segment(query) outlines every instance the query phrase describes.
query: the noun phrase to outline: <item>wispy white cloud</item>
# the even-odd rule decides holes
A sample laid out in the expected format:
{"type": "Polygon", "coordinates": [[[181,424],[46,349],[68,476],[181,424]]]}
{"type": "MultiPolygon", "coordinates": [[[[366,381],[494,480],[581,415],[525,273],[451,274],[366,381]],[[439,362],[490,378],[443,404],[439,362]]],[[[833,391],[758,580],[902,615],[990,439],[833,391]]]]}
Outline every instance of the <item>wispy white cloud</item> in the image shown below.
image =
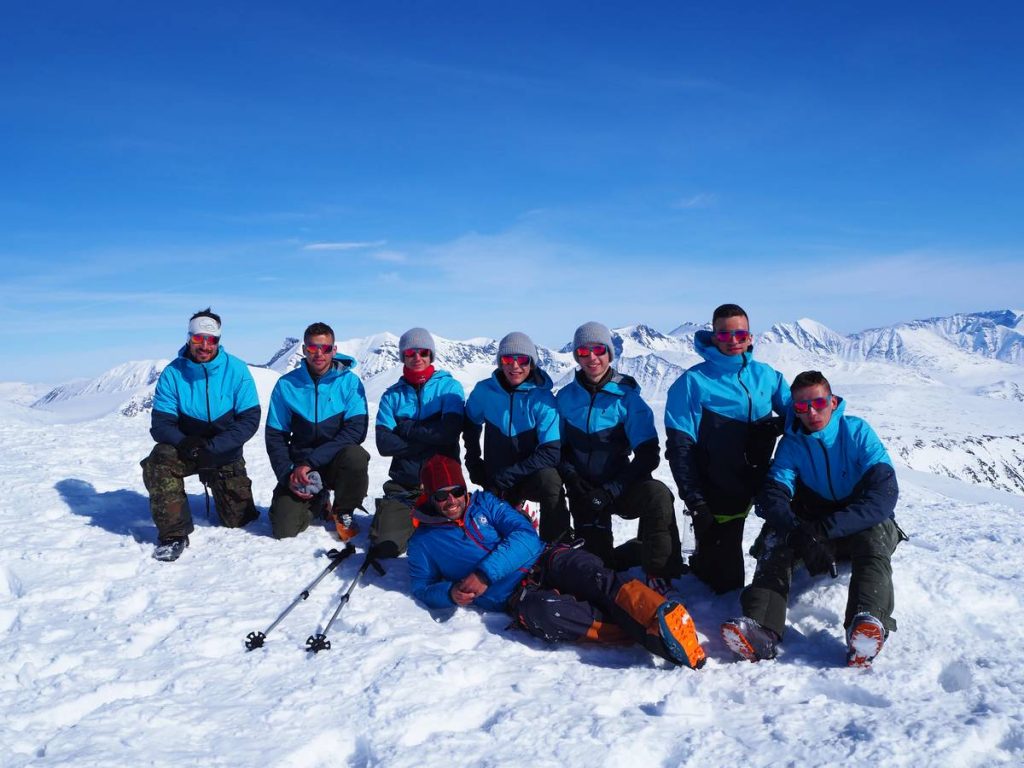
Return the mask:
{"type": "Polygon", "coordinates": [[[346,251],[368,249],[381,247],[386,244],[386,240],[379,240],[377,241],[355,241],[310,243],[303,246],[303,250],[314,251],[346,251]]]}

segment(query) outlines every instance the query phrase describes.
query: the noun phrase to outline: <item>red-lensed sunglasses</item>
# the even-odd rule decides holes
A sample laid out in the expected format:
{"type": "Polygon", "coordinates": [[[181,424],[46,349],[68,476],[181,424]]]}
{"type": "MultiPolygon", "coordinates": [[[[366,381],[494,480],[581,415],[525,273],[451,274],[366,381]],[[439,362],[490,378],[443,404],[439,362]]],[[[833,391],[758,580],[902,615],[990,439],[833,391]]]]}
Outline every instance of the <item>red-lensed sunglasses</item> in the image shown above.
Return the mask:
{"type": "Polygon", "coordinates": [[[190,337],[191,342],[196,345],[208,344],[212,346],[215,346],[219,344],[219,337],[207,334],[191,334],[190,337]]]}
{"type": "Polygon", "coordinates": [[[584,358],[593,354],[596,356],[601,356],[607,353],[608,349],[607,345],[597,344],[599,345],[585,346],[581,346],[576,348],[575,352],[578,357],[584,358]]]}
{"type": "Polygon", "coordinates": [[[719,342],[725,343],[733,339],[740,343],[747,341],[751,336],[751,332],[748,330],[741,330],[726,330],[713,332],[713,337],[719,342]]]}
{"type": "Polygon", "coordinates": [[[465,486],[457,485],[451,488],[435,490],[430,497],[436,502],[441,503],[445,501],[450,494],[454,498],[460,498],[465,495],[467,490],[465,486]]]}
{"type": "Polygon", "coordinates": [[[319,352],[323,354],[331,354],[334,348],[334,344],[304,344],[304,347],[307,353],[312,354],[316,352],[319,352]]]}
{"type": "Polygon", "coordinates": [[[429,358],[431,355],[431,350],[424,348],[411,348],[403,351],[402,355],[406,358],[412,358],[417,356],[423,358],[429,358]]]}
{"type": "Polygon", "coordinates": [[[827,408],[831,402],[831,396],[820,397],[804,400],[793,400],[793,407],[796,414],[807,414],[812,407],[819,412],[827,408]]]}
{"type": "Polygon", "coordinates": [[[529,364],[531,359],[529,355],[521,354],[516,355],[501,355],[500,360],[503,365],[510,365],[514,363],[518,364],[521,367],[525,367],[529,364]]]}

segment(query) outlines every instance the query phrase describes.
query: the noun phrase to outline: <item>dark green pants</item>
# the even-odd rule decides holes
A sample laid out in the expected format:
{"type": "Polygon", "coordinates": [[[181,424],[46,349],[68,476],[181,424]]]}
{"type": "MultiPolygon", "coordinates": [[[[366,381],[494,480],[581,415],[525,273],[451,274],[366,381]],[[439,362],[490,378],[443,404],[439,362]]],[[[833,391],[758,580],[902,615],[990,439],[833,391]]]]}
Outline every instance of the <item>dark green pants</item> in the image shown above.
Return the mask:
{"type": "MultiPolygon", "coordinates": [[[[900,540],[900,534],[894,520],[889,519],[860,533],[834,540],[837,558],[851,561],[852,572],[845,615],[844,626],[849,627],[854,615],[867,612],[881,621],[888,631],[896,630],[896,623],[892,616],[894,609],[894,592],[892,580],[891,556],[900,540]]],[[[785,535],[765,523],[753,550],[758,559],[752,583],[741,594],[742,613],[775,632],[781,637],[784,633],[788,600],[793,570],[798,561],[796,553],[787,544],[785,535]]]]}
{"type": "MultiPolygon", "coordinates": [[[[185,491],[183,478],[198,473],[199,466],[193,462],[185,462],[180,459],[174,446],[160,443],[155,446],[148,457],[141,462],[144,482],[150,497],[150,509],[160,540],[190,535],[195,529],[185,491]]],[[[241,527],[258,518],[244,459],[219,467],[210,487],[220,522],[225,527],[241,527]]]]}
{"type": "Polygon", "coordinates": [[[624,570],[636,564],[636,554],[644,571],[653,576],[676,578],[682,574],[681,542],[673,505],[674,497],[666,485],[659,480],[647,479],[629,486],[613,504],[603,510],[604,521],[597,520],[583,499],[569,497],[576,534],[585,538],[584,548],[600,556],[606,566],[624,570]],[[637,538],[613,551],[613,543],[610,518],[614,514],[628,520],[639,519],[637,538]]]}
{"type": "Polygon", "coordinates": [[[370,530],[370,542],[381,556],[397,557],[405,551],[409,540],[414,530],[412,522],[412,508],[420,494],[420,488],[409,488],[389,479],[383,486],[384,496],[375,500],[375,513],[370,530]]]}
{"type": "MultiPolygon", "coordinates": [[[[361,508],[368,489],[368,472],[369,454],[359,445],[350,445],[341,449],[328,466],[318,470],[324,483],[325,490],[333,491],[335,496],[332,508],[335,512],[349,512],[357,508],[361,508]]],[[[287,476],[274,490],[269,514],[274,537],[279,539],[293,537],[307,529],[315,515],[319,516],[324,502],[324,495],[318,495],[311,499],[302,499],[291,492],[287,476]]]]}

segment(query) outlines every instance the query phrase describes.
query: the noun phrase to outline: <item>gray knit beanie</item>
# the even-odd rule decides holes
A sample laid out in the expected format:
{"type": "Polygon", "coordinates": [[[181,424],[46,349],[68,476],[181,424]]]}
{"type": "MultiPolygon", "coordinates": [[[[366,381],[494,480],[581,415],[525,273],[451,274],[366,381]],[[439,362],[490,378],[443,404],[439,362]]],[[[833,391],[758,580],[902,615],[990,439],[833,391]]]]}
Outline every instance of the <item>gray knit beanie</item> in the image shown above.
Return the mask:
{"type": "Polygon", "coordinates": [[[425,329],[420,327],[415,327],[408,330],[400,337],[399,344],[399,351],[400,355],[404,354],[405,350],[412,349],[426,349],[430,350],[430,358],[433,362],[435,355],[435,347],[434,340],[430,333],[425,329]]]}
{"type": "Polygon", "coordinates": [[[521,332],[511,332],[502,338],[498,346],[496,363],[500,365],[502,355],[508,355],[525,354],[531,358],[531,363],[536,367],[538,360],[538,356],[536,346],[526,334],[521,332]]]}
{"type": "Polygon", "coordinates": [[[604,325],[595,321],[589,321],[577,328],[574,335],[573,344],[573,354],[577,361],[575,350],[583,345],[588,347],[599,344],[605,345],[608,349],[609,360],[614,360],[614,347],[609,329],[604,325]]]}

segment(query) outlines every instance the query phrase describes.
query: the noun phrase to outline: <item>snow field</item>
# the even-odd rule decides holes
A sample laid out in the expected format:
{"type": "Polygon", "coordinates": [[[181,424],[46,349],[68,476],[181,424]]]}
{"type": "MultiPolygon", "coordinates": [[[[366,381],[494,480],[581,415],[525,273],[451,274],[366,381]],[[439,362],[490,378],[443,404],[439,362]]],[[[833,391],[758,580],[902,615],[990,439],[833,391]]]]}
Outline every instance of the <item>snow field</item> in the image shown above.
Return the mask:
{"type": "MultiPolygon", "coordinates": [[[[260,433],[245,449],[261,519],[247,530],[227,530],[207,523],[201,487],[194,478],[186,482],[197,530],[179,563],[151,560],[154,533],[138,462],[152,447],[147,416],[60,423],[58,417],[4,403],[0,418],[0,683],[4,766],[59,765],[363,766],[484,765],[827,765],[861,758],[892,766],[1018,766],[1024,759],[1024,611],[1021,599],[1022,498],[898,467],[903,490],[897,520],[912,537],[894,556],[898,630],[870,670],[846,670],[843,616],[850,569],[841,566],[839,579],[796,577],[787,634],[778,660],[754,665],[734,660],[718,637],[718,624],[738,613],[738,592],[717,598],[689,576],[676,582],[710,656],[703,671],[673,668],[637,648],[545,644],[508,629],[508,616],[463,610],[434,618],[408,598],[405,559],[390,562],[384,578],[370,570],[328,635],[333,648],[313,656],[304,650],[306,636],[321,631],[363,558],[357,554],[332,573],[268,636],[265,648],[246,653],[245,635],[265,628],[328,563],[324,551],[340,545],[321,527],[282,543],[271,539],[266,513],[273,484],[260,433]]],[[[375,455],[371,465],[371,495],[381,487],[387,464],[375,455]]],[[[626,540],[636,524],[618,520],[615,538],[626,540]]],[[[359,517],[364,527],[355,544],[364,551],[369,517],[359,517]]],[[[746,529],[749,545],[760,527],[753,518],[746,529]]],[[[672,485],[664,465],[658,475],[672,485]]]]}

